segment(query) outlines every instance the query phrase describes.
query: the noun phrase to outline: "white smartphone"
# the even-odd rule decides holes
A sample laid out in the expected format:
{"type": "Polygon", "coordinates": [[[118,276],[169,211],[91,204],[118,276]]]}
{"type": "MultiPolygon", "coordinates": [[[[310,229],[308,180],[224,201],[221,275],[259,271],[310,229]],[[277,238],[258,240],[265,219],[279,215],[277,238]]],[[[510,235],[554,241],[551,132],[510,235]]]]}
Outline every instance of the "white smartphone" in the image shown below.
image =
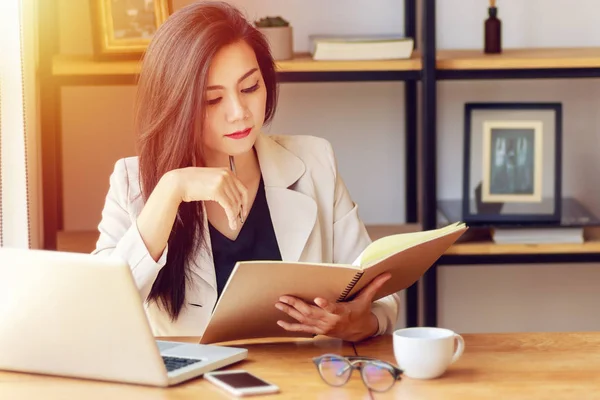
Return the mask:
{"type": "Polygon", "coordinates": [[[219,371],[209,372],[204,374],[205,379],[234,395],[239,396],[245,396],[261,394],[277,393],[279,391],[279,387],[271,383],[267,382],[244,370],[228,370],[226,371],[219,371]]]}

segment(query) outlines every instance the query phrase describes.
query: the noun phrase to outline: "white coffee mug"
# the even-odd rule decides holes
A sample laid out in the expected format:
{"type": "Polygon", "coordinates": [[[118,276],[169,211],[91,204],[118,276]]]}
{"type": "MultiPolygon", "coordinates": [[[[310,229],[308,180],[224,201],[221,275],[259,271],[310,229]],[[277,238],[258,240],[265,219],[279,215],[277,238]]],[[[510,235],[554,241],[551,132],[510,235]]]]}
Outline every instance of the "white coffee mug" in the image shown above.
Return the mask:
{"type": "Polygon", "coordinates": [[[431,327],[416,327],[396,330],[393,335],[393,343],[394,353],[398,366],[404,371],[404,375],[411,378],[422,379],[430,379],[438,377],[442,375],[450,365],[457,361],[463,353],[464,349],[464,340],[460,335],[448,329],[431,327]],[[458,344],[455,350],[455,340],[458,344]]]}

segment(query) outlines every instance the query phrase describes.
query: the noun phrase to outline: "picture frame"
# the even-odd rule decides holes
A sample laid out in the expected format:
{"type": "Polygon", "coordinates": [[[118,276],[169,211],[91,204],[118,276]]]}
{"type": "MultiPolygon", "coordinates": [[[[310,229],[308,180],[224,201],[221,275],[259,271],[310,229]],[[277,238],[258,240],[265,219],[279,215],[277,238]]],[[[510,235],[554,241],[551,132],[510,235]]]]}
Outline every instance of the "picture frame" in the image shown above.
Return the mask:
{"type": "Polygon", "coordinates": [[[561,219],[562,139],[562,103],[526,103],[466,103],[464,118],[464,147],[462,212],[464,222],[474,225],[516,225],[559,224],[561,219]]]}
{"type": "Polygon", "coordinates": [[[100,60],[123,59],[136,59],[142,56],[157,29],[171,15],[172,5],[171,0],[90,0],[93,35],[94,54],[96,59],[100,60]]]}

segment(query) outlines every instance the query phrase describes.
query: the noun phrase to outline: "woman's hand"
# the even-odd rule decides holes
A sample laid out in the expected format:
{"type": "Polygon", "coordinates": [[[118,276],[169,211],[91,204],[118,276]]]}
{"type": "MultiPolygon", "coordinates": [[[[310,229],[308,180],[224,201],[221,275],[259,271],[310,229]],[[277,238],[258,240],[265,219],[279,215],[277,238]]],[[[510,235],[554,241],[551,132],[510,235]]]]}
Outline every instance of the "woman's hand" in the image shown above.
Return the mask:
{"type": "Polygon", "coordinates": [[[392,275],[388,273],[378,276],[368,285],[351,301],[342,303],[334,303],[321,298],[316,298],[313,305],[291,296],[282,296],[276,307],[298,321],[298,323],[290,323],[283,321],[278,321],[278,325],[289,331],[309,333],[334,337],[349,341],[359,341],[374,335],[379,329],[377,317],[371,311],[372,300],[375,294],[392,275]]]}
{"type": "Polygon", "coordinates": [[[218,202],[225,211],[231,230],[237,229],[238,217],[241,210],[245,219],[249,211],[247,190],[238,178],[226,168],[209,168],[189,167],[170,171],[163,175],[149,197],[137,220],[138,231],[152,258],[157,261],[165,249],[181,202],[212,200],[218,202]]]}
{"type": "Polygon", "coordinates": [[[185,202],[198,201],[215,201],[223,208],[227,216],[230,228],[234,231],[237,227],[240,212],[245,220],[249,211],[248,196],[248,190],[242,183],[229,169],[223,168],[211,168],[190,167],[172,171],[172,173],[176,173],[181,201],[185,202]]]}

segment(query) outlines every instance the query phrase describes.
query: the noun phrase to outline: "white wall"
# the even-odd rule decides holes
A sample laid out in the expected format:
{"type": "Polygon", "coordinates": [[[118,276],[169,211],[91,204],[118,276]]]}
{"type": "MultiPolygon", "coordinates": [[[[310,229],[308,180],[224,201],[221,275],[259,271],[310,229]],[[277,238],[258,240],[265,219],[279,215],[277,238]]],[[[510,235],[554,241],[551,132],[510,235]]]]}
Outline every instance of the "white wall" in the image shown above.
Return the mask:
{"type": "MultiPolygon", "coordinates": [[[[403,83],[338,83],[282,84],[278,115],[269,131],[291,134],[312,134],[325,137],[333,143],[342,173],[366,223],[400,223],[404,221],[404,168],[403,83]]],[[[595,265],[445,267],[440,269],[440,324],[461,331],[576,330],[600,328],[595,305],[600,303],[600,290],[594,290],[594,282],[600,282],[600,267],[595,265]]],[[[564,105],[564,189],[566,195],[574,195],[600,213],[600,192],[593,183],[598,145],[598,104],[600,100],[600,80],[582,80],[447,82],[439,83],[438,122],[438,193],[445,198],[460,196],[462,159],[462,110],[465,101],[561,101],[564,105]]],[[[76,87],[63,90],[63,133],[65,225],[68,230],[90,230],[96,228],[108,183],[108,175],[116,159],[133,153],[132,122],[131,113],[134,87],[76,87]]],[[[403,4],[396,0],[302,0],[257,0],[249,1],[235,0],[234,4],[242,5],[250,18],[279,14],[290,20],[294,26],[296,51],[307,50],[307,35],[313,33],[403,32],[403,4]]],[[[504,24],[504,47],[575,46],[600,45],[600,29],[596,22],[597,0],[577,0],[577,8],[568,0],[529,0],[525,2],[499,1],[500,16],[504,24]]],[[[486,1],[480,0],[439,0],[437,9],[438,29],[437,40],[439,48],[482,48],[486,1]]],[[[61,1],[61,52],[66,53],[91,53],[91,41],[88,2],[61,1]]],[[[187,4],[191,0],[174,0],[175,9],[187,4]]]]}

